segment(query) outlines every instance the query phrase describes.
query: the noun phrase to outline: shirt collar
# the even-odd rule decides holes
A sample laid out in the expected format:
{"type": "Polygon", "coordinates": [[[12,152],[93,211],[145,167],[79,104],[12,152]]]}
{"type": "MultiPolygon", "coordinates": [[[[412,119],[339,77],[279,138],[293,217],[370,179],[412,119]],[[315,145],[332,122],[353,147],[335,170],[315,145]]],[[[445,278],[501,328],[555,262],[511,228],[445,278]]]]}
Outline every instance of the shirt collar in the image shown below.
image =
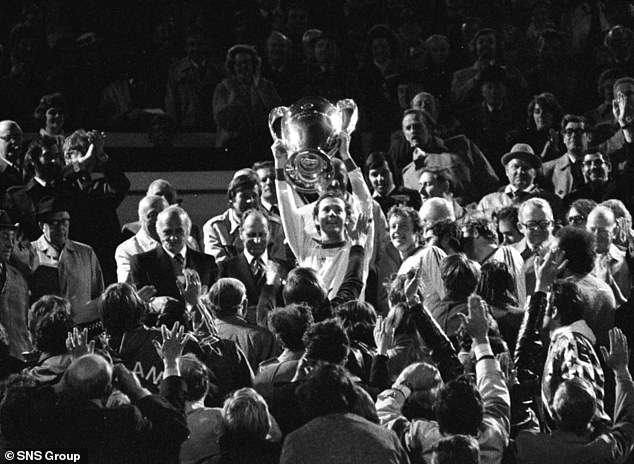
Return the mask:
{"type": "MultiPolygon", "coordinates": [[[[569,165],[575,164],[577,161],[572,154],[568,153],[565,154],[567,154],[567,158],[569,163],[569,165]]],[[[581,162],[580,160],[579,162],[581,162]]]]}
{"type": "MultiPolygon", "coordinates": [[[[187,246],[186,245],[180,250],[179,254],[185,259],[186,262],[187,250],[187,246]]],[[[174,260],[175,254],[169,251],[163,247],[163,249],[168,256],[174,260]]]]}
{"type": "Polygon", "coordinates": [[[232,234],[237,230],[238,230],[241,224],[240,218],[238,216],[234,209],[230,208],[228,211],[228,218],[230,225],[230,234],[232,234]]]}
{"type": "Polygon", "coordinates": [[[391,190],[385,195],[383,195],[383,196],[378,193],[378,191],[374,190],[372,196],[374,198],[389,197],[396,189],[396,187],[394,185],[391,190]]]}
{"type": "Polygon", "coordinates": [[[151,249],[155,247],[158,243],[158,241],[154,239],[146,233],[144,229],[142,228],[137,232],[136,237],[137,239],[143,249],[151,249]]]}
{"type": "MultiPolygon", "coordinates": [[[[516,193],[519,189],[514,186],[510,184],[509,184],[504,188],[504,193],[510,194],[512,193],[516,193]]],[[[523,192],[530,193],[534,193],[534,192],[537,188],[535,184],[533,183],[527,188],[523,190],[523,192]]]]}
{"type": "Polygon", "coordinates": [[[584,319],[581,319],[576,321],[571,324],[561,327],[552,331],[550,339],[552,341],[556,339],[559,335],[567,333],[579,333],[583,335],[587,338],[594,344],[596,338],[592,330],[588,325],[584,319]]]}
{"type": "MultiPolygon", "coordinates": [[[[34,243],[33,241],[34,247],[41,251],[45,252],[50,249],[56,249],[46,238],[43,233],[34,243]]],[[[66,240],[63,248],[70,251],[74,250],[74,248],[72,240],[66,240]]]]}
{"type": "MultiPolygon", "coordinates": [[[[247,261],[250,266],[254,258],[254,256],[250,253],[248,251],[245,246],[243,252],[247,261]]],[[[263,254],[259,257],[265,265],[268,261],[268,252],[266,249],[263,254]]]]}
{"type": "Polygon", "coordinates": [[[270,212],[271,208],[274,205],[261,197],[260,198],[260,202],[262,206],[263,207],[268,211],[270,212]]]}

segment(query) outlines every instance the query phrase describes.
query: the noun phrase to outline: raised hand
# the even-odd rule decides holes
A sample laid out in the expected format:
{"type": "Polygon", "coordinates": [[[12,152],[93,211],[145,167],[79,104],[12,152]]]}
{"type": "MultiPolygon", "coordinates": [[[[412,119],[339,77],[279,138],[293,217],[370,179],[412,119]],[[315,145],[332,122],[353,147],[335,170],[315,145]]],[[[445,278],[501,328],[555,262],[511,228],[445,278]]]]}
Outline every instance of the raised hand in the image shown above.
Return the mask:
{"type": "Polygon", "coordinates": [[[66,345],[68,352],[74,360],[84,355],[94,353],[95,340],[88,341],[88,330],[86,327],[80,332],[78,328],[74,328],[70,333],[69,331],[66,341],[66,345]]]}
{"type": "Polygon", "coordinates": [[[281,264],[273,260],[269,259],[266,264],[264,268],[265,276],[265,281],[267,285],[272,285],[277,286],[281,285],[281,264]]]}
{"type": "Polygon", "coordinates": [[[458,313],[458,315],[461,319],[466,333],[473,339],[476,344],[484,342],[488,342],[489,323],[487,317],[487,310],[486,305],[480,296],[473,294],[468,298],[468,315],[458,313]]]}
{"type": "Polygon", "coordinates": [[[606,347],[602,346],[600,347],[603,358],[607,366],[611,368],[616,374],[628,372],[629,355],[627,338],[620,329],[615,327],[609,330],[610,352],[607,351],[606,347]]]}
{"type": "Polygon", "coordinates": [[[161,328],[163,343],[159,343],[157,340],[153,340],[153,344],[158,354],[167,366],[176,366],[178,358],[181,356],[186,343],[189,339],[189,334],[185,333],[184,329],[179,322],[176,322],[170,331],[164,324],[161,328]]]}
{"type": "Polygon", "coordinates": [[[283,140],[279,139],[272,144],[271,149],[275,160],[276,168],[283,168],[288,158],[289,147],[283,140]]]}
{"type": "Polygon", "coordinates": [[[422,303],[419,290],[422,277],[424,271],[423,268],[423,260],[421,259],[420,263],[413,271],[413,275],[409,276],[404,285],[404,292],[407,305],[412,306],[422,303]]]}
{"type": "Polygon", "coordinates": [[[359,214],[356,221],[353,226],[348,226],[348,234],[350,238],[353,245],[358,245],[365,246],[370,228],[370,225],[373,219],[364,214],[359,214]]]}
{"type": "Polygon", "coordinates": [[[388,319],[378,315],[373,333],[374,339],[377,349],[378,354],[381,355],[387,356],[388,350],[393,347],[394,339],[395,327],[387,321],[388,319]]]}
{"type": "Polygon", "coordinates": [[[138,296],[145,302],[149,302],[157,293],[155,286],[151,285],[146,285],[137,291],[138,296]]]}
{"type": "Polygon", "coordinates": [[[543,258],[538,255],[535,258],[534,267],[536,279],[536,286],[535,291],[547,291],[560,273],[564,270],[568,262],[568,261],[564,259],[565,253],[564,251],[557,248],[554,248],[549,250],[543,258]]]}
{"type": "Polygon", "coordinates": [[[343,131],[338,134],[338,151],[341,158],[344,161],[351,158],[349,149],[350,145],[350,135],[345,131],[343,131]]]}
{"type": "Polygon", "coordinates": [[[202,286],[200,277],[197,271],[187,268],[183,269],[184,284],[177,281],[177,285],[181,294],[187,305],[194,306],[199,303],[202,293],[202,286]]]}

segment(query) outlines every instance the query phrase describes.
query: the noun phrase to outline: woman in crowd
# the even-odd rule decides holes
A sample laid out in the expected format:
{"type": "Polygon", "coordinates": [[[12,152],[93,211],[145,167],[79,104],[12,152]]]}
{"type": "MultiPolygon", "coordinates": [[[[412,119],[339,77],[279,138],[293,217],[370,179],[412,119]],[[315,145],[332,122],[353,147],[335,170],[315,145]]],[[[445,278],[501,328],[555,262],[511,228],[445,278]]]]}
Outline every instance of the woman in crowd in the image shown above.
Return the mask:
{"type": "Polygon", "coordinates": [[[42,97],[34,112],[34,117],[36,121],[40,126],[39,134],[42,136],[49,136],[55,138],[60,149],[63,145],[65,137],[64,132],[64,125],[66,116],[67,104],[65,97],[60,93],[53,93],[42,97]]]}
{"type": "Polygon", "coordinates": [[[560,124],[563,114],[561,107],[554,94],[545,92],[533,97],[528,106],[527,117],[527,129],[522,140],[527,142],[532,146],[535,153],[538,154],[543,161],[551,160],[559,157],[562,152],[562,144],[559,132],[560,124]]]}

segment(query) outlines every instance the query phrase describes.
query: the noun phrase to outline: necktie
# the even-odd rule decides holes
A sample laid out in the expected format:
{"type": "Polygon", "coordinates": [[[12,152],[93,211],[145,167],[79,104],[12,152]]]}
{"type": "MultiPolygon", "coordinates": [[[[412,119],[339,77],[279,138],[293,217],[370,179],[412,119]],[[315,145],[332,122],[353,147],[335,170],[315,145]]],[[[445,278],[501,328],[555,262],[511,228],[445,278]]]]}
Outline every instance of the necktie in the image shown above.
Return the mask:
{"type": "Polygon", "coordinates": [[[264,276],[264,264],[261,259],[262,258],[254,258],[251,263],[251,267],[254,278],[254,279],[258,285],[264,276]]]}
{"type": "Polygon", "coordinates": [[[581,165],[581,161],[577,161],[571,164],[571,172],[573,180],[572,190],[580,189],[585,183],[582,172],[581,165]]]}
{"type": "Polygon", "coordinates": [[[529,196],[530,195],[526,192],[521,190],[518,190],[514,191],[510,191],[508,194],[511,199],[516,203],[521,203],[526,200],[529,196]]]}
{"type": "Polygon", "coordinates": [[[185,261],[184,257],[179,253],[175,255],[173,260],[175,269],[175,273],[178,277],[179,276],[183,275],[183,272],[185,261]]]}

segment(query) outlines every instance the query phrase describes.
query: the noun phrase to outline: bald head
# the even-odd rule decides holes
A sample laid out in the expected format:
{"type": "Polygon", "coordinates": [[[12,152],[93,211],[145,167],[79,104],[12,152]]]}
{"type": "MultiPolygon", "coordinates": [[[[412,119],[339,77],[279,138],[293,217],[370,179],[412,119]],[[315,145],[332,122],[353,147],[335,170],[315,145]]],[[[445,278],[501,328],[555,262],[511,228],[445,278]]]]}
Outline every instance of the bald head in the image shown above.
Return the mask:
{"type": "Polygon", "coordinates": [[[434,198],[430,198],[423,203],[419,214],[421,219],[426,226],[434,224],[440,221],[455,221],[456,219],[452,204],[443,198],[435,197],[434,198]]]}
{"type": "Polygon", "coordinates": [[[64,374],[63,379],[64,390],[72,397],[87,399],[103,399],[108,395],[110,386],[112,381],[113,370],[111,365],[101,356],[93,354],[89,354],[76,359],[68,368],[64,374]]]}
{"type": "Polygon", "coordinates": [[[161,179],[156,179],[148,186],[147,195],[155,195],[164,197],[169,204],[172,205],[177,203],[177,193],[175,189],[167,180],[161,179]]]}
{"type": "Polygon", "coordinates": [[[168,202],[164,197],[156,195],[147,195],[139,202],[138,209],[138,214],[141,227],[146,234],[158,241],[158,236],[156,230],[156,223],[158,214],[169,206],[168,202]]]}
{"type": "Polygon", "coordinates": [[[609,208],[605,206],[597,206],[592,210],[588,216],[586,227],[595,237],[596,241],[596,251],[600,254],[606,253],[613,242],[616,224],[616,219],[613,211],[609,208]]]}
{"type": "Polygon", "coordinates": [[[18,163],[21,152],[23,139],[23,133],[21,127],[14,121],[8,120],[0,121],[0,159],[6,160],[12,163],[18,163]]]}

